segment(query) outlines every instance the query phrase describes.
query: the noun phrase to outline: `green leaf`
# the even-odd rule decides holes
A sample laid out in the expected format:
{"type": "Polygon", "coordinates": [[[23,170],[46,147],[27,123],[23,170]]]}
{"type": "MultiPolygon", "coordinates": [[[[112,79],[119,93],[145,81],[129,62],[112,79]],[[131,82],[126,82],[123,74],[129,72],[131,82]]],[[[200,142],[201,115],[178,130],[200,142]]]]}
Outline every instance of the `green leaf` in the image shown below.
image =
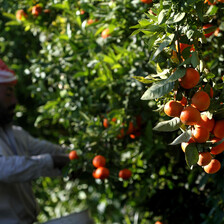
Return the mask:
{"type": "Polygon", "coordinates": [[[199,65],[200,62],[198,56],[196,52],[193,52],[191,58],[191,62],[194,68],[198,67],[196,66],[199,65]]]}
{"type": "Polygon", "coordinates": [[[51,6],[52,8],[61,9],[65,9],[69,10],[69,6],[67,1],[63,1],[65,2],[62,4],[52,4],[51,6]]]}
{"type": "Polygon", "coordinates": [[[169,144],[171,145],[175,145],[179,144],[183,142],[188,142],[191,137],[191,130],[188,130],[184,132],[180,135],[171,143],[169,144]]]}
{"type": "Polygon", "coordinates": [[[90,118],[86,115],[87,114],[81,111],[79,111],[79,112],[82,118],[83,117],[86,121],[90,121],[90,118]]]}
{"type": "Polygon", "coordinates": [[[223,138],[217,142],[213,144],[212,143],[212,147],[215,147],[219,145],[224,142],[224,138],[223,138]]]}
{"type": "Polygon", "coordinates": [[[172,82],[178,80],[178,79],[183,77],[184,76],[186,72],[186,68],[180,67],[182,68],[178,68],[167,80],[167,81],[172,82]]]}
{"type": "Polygon", "coordinates": [[[76,17],[76,21],[79,26],[80,28],[82,24],[81,18],[82,17],[78,16],[76,17]]]}
{"type": "Polygon", "coordinates": [[[195,30],[188,30],[186,34],[188,39],[191,39],[195,32],[193,31],[195,30]]]}
{"type": "Polygon", "coordinates": [[[67,35],[63,34],[64,35],[60,35],[59,38],[61,40],[69,40],[69,37],[67,35]]]}
{"type": "Polygon", "coordinates": [[[165,23],[167,14],[168,12],[169,11],[164,9],[162,10],[161,11],[158,16],[158,23],[159,25],[163,23],[165,23]]]}
{"type": "Polygon", "coordinates": [[[130,36],[132,36],[136,35],[140,32],[142,31],[139,29],[137,30],[136,30],[133,32],[132,33],[130,36]]]}
{"type": "Polygon", "coordinates": [[[149,14],[150,13],[145,13],[146,16],[151,19],[155,22],[159,20],[158,19],[157,16],[149,14]]]}
{"type": "Polygon", "coordinates": [[[172,41],[174,37],[174,34],[169,35],[171,36],[165,38],[165,40],[161,43],[159,47],[154,54],[152,58],[153,61],[161,52],[162,52],[164,48],[168,46],[172,41]]]}
{"type": "Polygon", "coordinates": [[[16,19],[15,15],[10,13],[2,12],[2,14],[3,16],[11,19],[14,20],[16,19]]]}
{"type": "Polygon", "coordinates": [[[164,26],[152,25],[148,25],[146,28],[147,31],[154,32],[161,31],[159,30],[163,29],[164,26]]]}
{"type": "Polygon", "coordinates": [[[140,24],[135,25],[128,28],[132,29],[136,29],[141,28],[140,24]]]}
{"type": "Polygon", "coordinates": [[[185,12],[180,12],[182,13],[178,13],[170,16],[169,21],[168,19],[167,24],[171,24],[179,22],[184,19],[184,18],[186,14],[185,12]]]}
{"type": "Polygon", "coordinates": [[[95,33],[95,37],[96,36],[102,32],[105,28],[105,26],[100,27],[95,33]]]}
{"type": "Polygon", "coordinates": [[[156,40],[157,39],[159,34],[158,33],[154,34],[154,35],[150,37],[148,44],[148,50],[150,51],[152,48],[156,40]]]}
{"type": "Polygon", "coordinates": [[[150,84],[156,81],[154,80],[156,79],[148,79],[142,76],[133,76],[133,78],[142,83],[146,84],[150,84]]]}
{"type": "Polygon", "coordinates": [[[165,80],[163,80],[159,82],[155,84],[154,84],[149,88],[147,89],[141,98],[141,100],[147,100],[156,99],[161,97],[168,93],[172,90],[174,86],[174,82],[168,82],[165,80]]]}
{"type": "Polygon", "coordinates": [[[21,25],[21,23],[17,21],[10,21],[5,24],[7,26],[16,26],[21,25]]]}
{"type": "Polygon", "coordinates": [[[171,120],[159,122],[153,129],[155,131],[167,132],[171,132],[179,129],[182,123],[181,124],[180,118],[176,117],[172,119],[171,120]]]}
{"type": "Polygon", "coordinates": [[[180,66],[187,65],[191,64],[191,57],[188,58],[179,65],[180,66]]]}
{"type": "Polygon", "coordinates": [[[152,23],[150,21],[146,19],[141,19],[143,20],[138,21],[141,27],[144,27],[149,25],[152,23]]]}
{"type": "Polygon", "coordinates": [[[203,13],[204,4],[202,0],[200,3],[199,1],[196,5],[196,11],[201,22],[204,22],[204,16],[203,18],[204,12],[203,13]]]}
{"type": "Polygon", "coordinates": [[[185,150],[185,158],[186,162],[190,169],[192,169],[194,165],[196,165],[198,161],[199,157],[199,154],[195,143],[192,143],[188,145],[185,150]]]}
{"type": "Polygon", "coordinates": [[[214,118],[215,120],[219,120],[224,119],[224,108],[220,109],[214,113],[214,118]]]}
{"type": "Polygon", "coordinates": [[[106,55],[104,55],[104,57],[103,61],[108,62],[106,63],[114,64],[116,62],[113,60],[114,59],[106,55]]]}

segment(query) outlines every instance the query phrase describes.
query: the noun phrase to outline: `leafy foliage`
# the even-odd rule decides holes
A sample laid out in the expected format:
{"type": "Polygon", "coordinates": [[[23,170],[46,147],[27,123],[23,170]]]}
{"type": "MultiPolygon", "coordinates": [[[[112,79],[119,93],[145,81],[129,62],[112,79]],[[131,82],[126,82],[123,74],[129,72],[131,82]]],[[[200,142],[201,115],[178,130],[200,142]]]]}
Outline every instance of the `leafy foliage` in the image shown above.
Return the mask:
{"type": "MultiPolygon", "coordinates": [[[[154,223],[158,218],[167,223],[222,223],[223,219],[222,209],[223,193],[220,173],[211,177],[202,173],[200,169],[189,170],[185,165],[185,159],[177,144],[190,137],[189,130],[185,130],[177,117],[170,120],[161,118],[163,104],[174,96],[174,89],[178,98],[184,94],[189,100],[193,93],[191,90],[183,91],[178,85],[178,79],[184,76],[186,67],[192,66],[200,70],[201,76],[200,86],[205,85],[205,89],[213,86],[215,102],[223,102],[223,82],[220,78],[223,74],[223,53],[220,47],[223,42],[223,4],[210,6],[199,0],[175,1],[155,1],[150,5],[137,1],[96,1],[44,0],[37,2],[27,0],[19,1],[0,0],[0,37],[1,57],[19,75],[18,96],[20,104],[17,108],[16,122],[36,136],[53,141],[78,152],[79,159],[73,161],[64,171],[65,177],[61,179],[42,178],[35,181],[34,187],[41,209],[38,221],[43,221],[72,212],[88,208],[97,223],[154,223]],[[97,153],[103,155],[107,161],[106,165],[110,171],[110,177],[105,180],[96,180],[92,177],[93,167],[92,160],[97,153]],[[210,22],[221,29],[218,35],[205,39],[202,24],[210,22]],[[188,44],[193,44],[197,51],[191,52],[189,46],[174,58],[172,53],[176,50],[176,40],[188,44]],[[128,167],[133,173],[131,179],[123,181],[118,178],[118,171],[128,167]],[[19,8],[27,12],[27,17],[20,20],[16,19],[16,12],[19,8]],[[32,15],[32,7],[38,3],[42,8],[42,12],[37,16],[32,15]],[[100,33],[108,27],[110,36],[103,38],[100,33]],[[103,125],[103,119],[107,119],[109,124],[106,129],[103,125]],[[133,123],[134,129],[130,130],[130,123],[133,123]],[[67,175],[74,177],[69,181],[67,175]],[[170,131],[165,134],[159,131],[170,131]],[[176,133],[180,135],[176,140],[176,133]]],[[[186,161],[190,167],[195,165],[197,154],[188,147],[186,161]]],[[[209,108],[209,113],[215,116],[222,116],[222,106],[217,104],[209,108]]]]}

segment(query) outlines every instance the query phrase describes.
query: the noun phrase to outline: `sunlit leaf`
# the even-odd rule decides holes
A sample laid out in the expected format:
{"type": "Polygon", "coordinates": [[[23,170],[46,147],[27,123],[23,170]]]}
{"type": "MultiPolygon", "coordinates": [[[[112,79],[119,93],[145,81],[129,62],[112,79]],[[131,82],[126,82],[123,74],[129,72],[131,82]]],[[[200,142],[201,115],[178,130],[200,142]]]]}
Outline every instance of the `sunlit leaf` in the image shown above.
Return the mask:
{"type": "Polygon", "coordinates": [[[167,132],[171,132],[179,129],[182,123],[181,124],[180,118],[176,117],[172,119],[171,120],[159,122],[153,129],[155,131],[167,132]]]}
{"type": "Polygon", "coordinates": [[[181,21],[183,18],[184,20],[184,18],[186,14],[185,12],[180,12],[182,13],[178,13],[173,16],[171,14],[171,16],[167,22],[167,24],[177,23],[181,21]]]}
{"type": "Polygon", "coordinates": [[[141,98],[141,100],[147,100],[156,99],[161,97],[168,93],[172,90],[174,86],[174,82],[166,82],[166,80],[164,80],[159,82],[155,84],[154,84],[149,88],[147,89],[141,98]]]}
{"type": "Polygon", "coordinates": [[[188,142],[191,137],[191,130],[188,130],[184,132],[180,135],[171,143],[169,144],[171,145],[175,145],[179,144],[183,142],[188,142]]]}

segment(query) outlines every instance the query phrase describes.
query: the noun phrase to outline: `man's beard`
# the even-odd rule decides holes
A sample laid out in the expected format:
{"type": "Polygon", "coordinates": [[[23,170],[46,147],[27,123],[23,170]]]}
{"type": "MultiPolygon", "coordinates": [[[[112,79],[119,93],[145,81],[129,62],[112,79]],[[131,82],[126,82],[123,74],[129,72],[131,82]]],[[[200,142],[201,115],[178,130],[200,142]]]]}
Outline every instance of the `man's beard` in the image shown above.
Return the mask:
{"type": "Polygon", "coordinates": [[[16,105],[14,105],[14,104],[8,107],[9,108],[4,108],[0,103],[0,126],[4,126],[11,123],[13,120],[14,114],[14,110],[16,105]]]}

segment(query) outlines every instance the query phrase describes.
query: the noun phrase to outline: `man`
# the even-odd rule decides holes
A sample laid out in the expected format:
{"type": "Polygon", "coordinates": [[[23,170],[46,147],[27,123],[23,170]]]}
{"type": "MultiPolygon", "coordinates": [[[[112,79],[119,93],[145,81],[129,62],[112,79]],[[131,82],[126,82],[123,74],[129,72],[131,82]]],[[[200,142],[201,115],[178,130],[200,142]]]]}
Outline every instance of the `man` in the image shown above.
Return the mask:
{"type": "Polygon", "coordinates": [[[5,224],[30,224],[36,221],[38,210],[31,186],[31,181],[42,176],[48,176],[53,177],[61,175],[61,169],[70,162],[69,161],[68,154],[65,154],[65,150],[59,146],[46,141],[42,141],[34,138],[20,127],[13,126],[12,123],[15,108],[17,101],[14,91],[17,79],[13,71],[8,68],[2,60],[0,60],[0,223],[5,224]]]}

